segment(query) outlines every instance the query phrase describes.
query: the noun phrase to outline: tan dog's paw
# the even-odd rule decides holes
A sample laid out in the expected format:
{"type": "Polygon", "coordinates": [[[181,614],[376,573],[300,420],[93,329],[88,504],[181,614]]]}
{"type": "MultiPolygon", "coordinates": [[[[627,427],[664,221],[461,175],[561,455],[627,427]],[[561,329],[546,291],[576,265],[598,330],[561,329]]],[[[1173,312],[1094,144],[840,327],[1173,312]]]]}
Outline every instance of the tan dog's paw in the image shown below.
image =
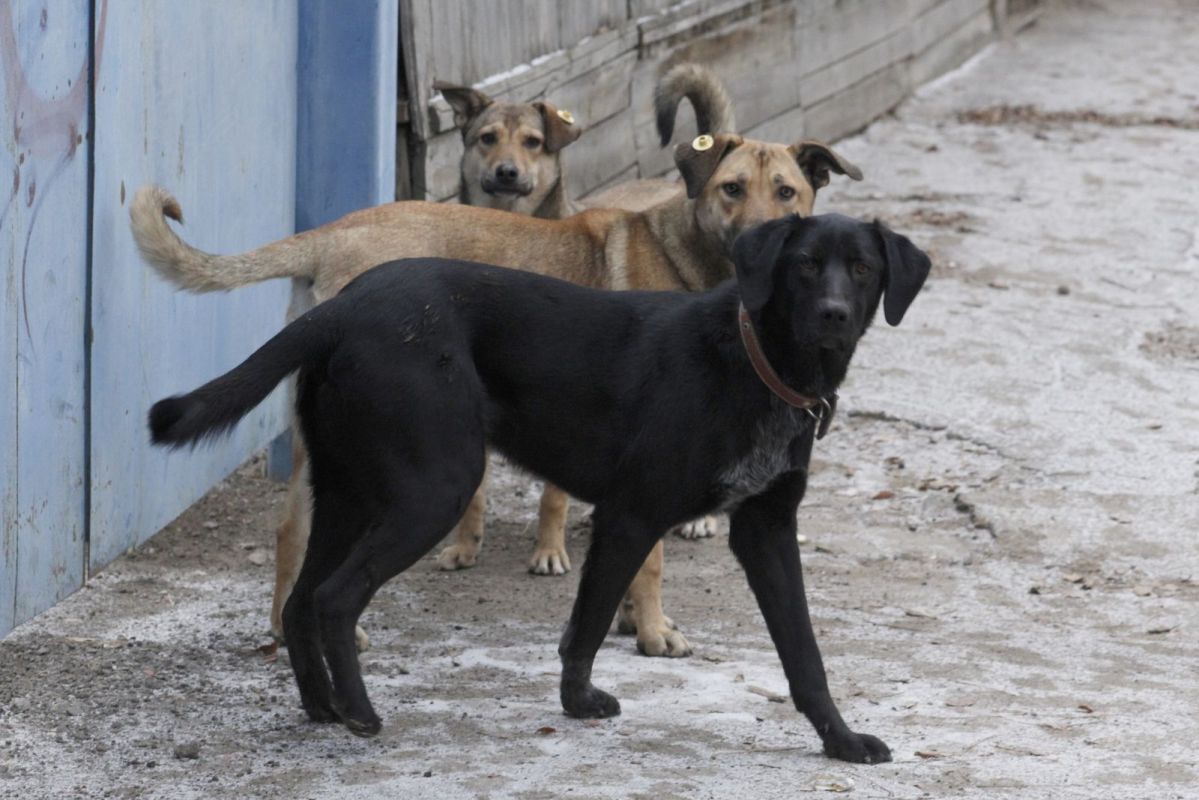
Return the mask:
{"type": "Polygon", "coordinates": [[[466,546],[460,543],[455,543],[444,548],[437,557],[438,569],[445,571],[451,571],[473,567],[476,563],[479,550],[477,546],[466,546]]]}
{"type": "Polygon", "coordinates": [[[663,618],[665,624],[644,626],[646,630],[637,630],[637,650],[646,656],[675,658],[686,657],[692,655],[692,649],[687,639],[679,632],[668,618],[663,618]]]}
{"type": "Polygon", "coordinates": [[[707,516],[685,524],[675,529],[676,535],[683,539],[694,540],[711,537],[715,535],[717,526],[717,521],[715,517],[711,516],[707,516]]]}
{"type": "Polygon", "coordinates": [[[537,547],[531,557],[529,563],[529,571],[534,574],[541,575],[562,575],[571,570],[570,560],[564,546],[551,546],[549,547],[537,547]]]}

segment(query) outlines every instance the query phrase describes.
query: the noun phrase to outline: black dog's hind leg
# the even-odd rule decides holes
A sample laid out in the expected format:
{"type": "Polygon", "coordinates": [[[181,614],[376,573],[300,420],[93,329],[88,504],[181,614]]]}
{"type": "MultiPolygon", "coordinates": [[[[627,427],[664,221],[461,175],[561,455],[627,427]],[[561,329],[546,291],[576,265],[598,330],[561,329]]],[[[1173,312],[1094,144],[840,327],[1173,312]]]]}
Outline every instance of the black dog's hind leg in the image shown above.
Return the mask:
{"type": "Polygon", "coordinates": [[[806,472],[787,474],[765,493],[747,500],[732,515],[730,527],[730,546],[743,567],[782,662],[795,707],[808,718],[822,738],[825,752],[830,757],[857,763],[876,763],[890,761],[892,756],[886,745],[876,737],[852,732],[843,720],[829,692],[826,675],[809,617],[796,534],[796,510],[806,488],[806,472]]]}
{"type": "Polygon", "coordinates": [[[389,476],[394,500],[354,545],[348,556],[315,591],[316,613],[324,656],[333,679],[333,709],[351,732],[361,736],[374,736],[381,728],[381,722],[371,705],[362,679],[355,639],[355,626],[360,615],[376,592],[385,582],[409,567],[434,547],[455,525],[481,480],[485,455],[481,452],[468,463],[455,462],[447,466],[442,475],[430,476],[427,464],[422,475],[389,476]]]}
{"type": "Polygon", "coordinates": [[[333,722],[339,719],[333,707],[331,685],[322,656],[322,642],[317,620],[314,596],[316,590],[342,562],[368,522],[369,517],[362,504],[332,491],[321,493],[314,498],[312,528],[302,568],[283,610],[284,633],[290,660],[305,711],[312,720],[318,722],[333,722]]]}
{"type": "Polygon", "coordinates": [[[562,668],[560,696],[564,710],[571,716],[583,718],[601,718],[620,714],[620,703],[611,695],[593,686],[590,679],[594,658],[607,633],[622,598],[637,571],[666,528],[659,530],[626,516],[617,517],[600,506],[594,512],[592,541],[584,564],[576,601],[559,646],[562,668]]]}

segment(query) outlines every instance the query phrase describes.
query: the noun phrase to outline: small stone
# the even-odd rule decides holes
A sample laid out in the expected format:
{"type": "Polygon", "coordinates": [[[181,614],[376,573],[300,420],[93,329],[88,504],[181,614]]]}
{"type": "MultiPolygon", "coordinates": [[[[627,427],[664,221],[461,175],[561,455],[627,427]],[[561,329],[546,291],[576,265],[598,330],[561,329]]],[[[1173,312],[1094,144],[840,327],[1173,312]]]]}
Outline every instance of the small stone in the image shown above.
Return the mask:
{"type": "Polygon", "coordinates": [[[1059,285],[1056,290],[1058,295],[1064,296],[1070,294],[1070,288],[1065,285],[1059,285]]]}
{"type": "Polygon", "coordinates": [[[173,754],[176,759],[183,760],[191,760],[198,759],[200,754],[200,744],[195,742],[189,743],[179,744],[174,747],[173,754]]]}
{"type": "Polygon", "coordinates": [[[215,520],[210,520],[203,521],[202,525],[205,529],[212,530],[217,529],[221,524],[215,520]]]}
{"type": "Polygon", "coordinates": [[[254,550],[247,557],[250,563],[258,566],[262,566],[266,564],[269,557],[265,551],[261,550],[254,550]]]}

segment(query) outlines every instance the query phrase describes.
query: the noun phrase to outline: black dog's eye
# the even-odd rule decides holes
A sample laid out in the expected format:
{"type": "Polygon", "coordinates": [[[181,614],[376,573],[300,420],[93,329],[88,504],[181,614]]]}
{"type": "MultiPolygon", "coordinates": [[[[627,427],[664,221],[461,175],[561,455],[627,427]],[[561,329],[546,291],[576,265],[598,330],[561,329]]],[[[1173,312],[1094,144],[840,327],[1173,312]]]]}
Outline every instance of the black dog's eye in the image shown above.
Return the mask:
{"type": "Polygon", "coordinates": [[[853,268],[855,274],[859,276],[866,276],[871,270],[870,266],[862,262],[857,262],[853,268]]]}
{"type": "Polygon", "coordinates": [[[777,193],[779,198],[785,201],[793,199],[796,195],[796,191],[793,187],[787,186],[781,186],[777,193]]]}
{"type": "Polygon", "coordinates": [[[798,262],[799,269],[804,272],[813,272],[818,270],[818,265],[816,261],[810,257],[804,256],[798,262]]]}
{"type": "Polygon", "coordinates": [[[528,149],[535,149],[541,146],[542,140],[536,137],[531,136],[524,139],[524,146],[528,149]]]}
{"type": "Polygon", "coordinates": [[[498,140],[498,138],[496,134],[492,132],[485,132],[479,138],[480,142],[485,145],[490,146],[496,144],[498,140]]]}
{"type": "Polygon", "coordinates": [[[722,190],[730,197],[737,197],[742,193],[742,188],[740,184],[736,182],[727,182],[722,185],[722,190]]]}

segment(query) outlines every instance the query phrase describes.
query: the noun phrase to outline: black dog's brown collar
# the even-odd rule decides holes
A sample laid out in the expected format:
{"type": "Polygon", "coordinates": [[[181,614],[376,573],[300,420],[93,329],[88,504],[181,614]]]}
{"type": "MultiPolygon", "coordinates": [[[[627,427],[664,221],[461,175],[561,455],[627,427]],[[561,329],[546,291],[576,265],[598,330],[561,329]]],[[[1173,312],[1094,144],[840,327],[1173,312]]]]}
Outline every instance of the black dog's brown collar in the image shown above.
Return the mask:
{"type": "Polygon", "coordinates": [[[743,304],[739,304],[738,318],[742,342],[755,372],[763,383],[778,397],[790,406],[804,410],[818,423],[816,438],[820,439],[826,434],[836,407],[837,396],[834,392],[829,398],[816,397],[799,393],[787,386],[770,364],[760,345],[749,314],[743,304]]]}

